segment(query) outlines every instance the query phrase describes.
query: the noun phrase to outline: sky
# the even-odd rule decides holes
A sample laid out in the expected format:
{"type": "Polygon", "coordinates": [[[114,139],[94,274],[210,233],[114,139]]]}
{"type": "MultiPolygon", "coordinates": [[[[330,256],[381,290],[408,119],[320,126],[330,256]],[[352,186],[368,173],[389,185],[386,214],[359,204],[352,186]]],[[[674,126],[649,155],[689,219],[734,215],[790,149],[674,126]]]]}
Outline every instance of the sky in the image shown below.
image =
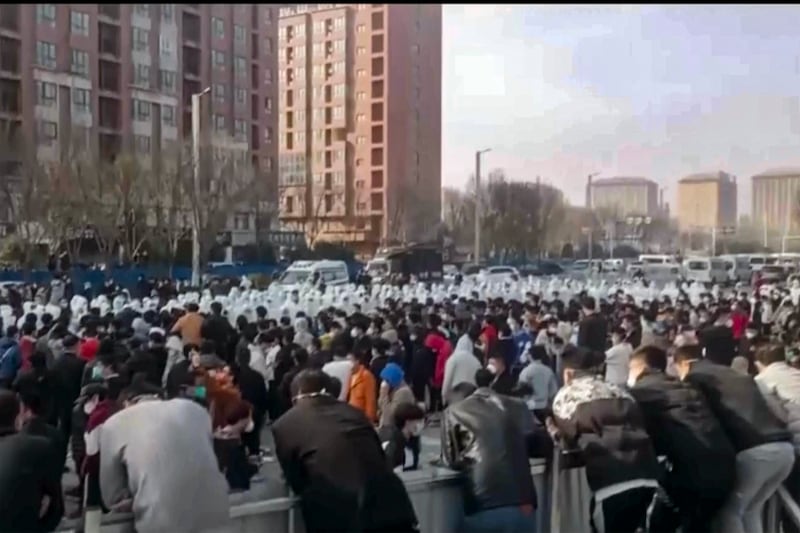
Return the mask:
{"type": "Polygon", "coordinates": [[[463,187],[474,171],[474,154],[477,149],[492,148],[482,159],[483,176],[494,168],[503,168],[511,178],[534,181],[537,177],[562,189],[573,204],[584,204],[586,176],[599,171],[600,177],[639,176],[651,178],[665,188],[665,201],[675,205],[677,180],[691,173],[722,170],[738,176],[740,213],[750,212],[750,176],[771,168],[800,165],[800,6],[693,5],[651,6],[604,6],[444,5],[443,10],[443,186],[463,187]]]}

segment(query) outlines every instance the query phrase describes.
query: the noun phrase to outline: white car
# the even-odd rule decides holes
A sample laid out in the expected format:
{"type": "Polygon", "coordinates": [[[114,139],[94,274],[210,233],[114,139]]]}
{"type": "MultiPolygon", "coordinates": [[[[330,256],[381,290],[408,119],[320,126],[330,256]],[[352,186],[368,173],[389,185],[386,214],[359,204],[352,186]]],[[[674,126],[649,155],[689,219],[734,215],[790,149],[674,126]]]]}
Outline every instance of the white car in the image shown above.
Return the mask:
{"type": "Polygon", "coordinates": [[[508,266],[494,266],[483,269],[477,276],[477,281],[480,283],[502,283],[514,281],[519,279],[519,273],[516,268],[508,266]]]}
{"type": "Polygon", "coordinates": [[[457,266],[450,264],[444,264],[443,267],[443,279],[445,283],[454,283],[456,277],[459,272],[457,266]]]}

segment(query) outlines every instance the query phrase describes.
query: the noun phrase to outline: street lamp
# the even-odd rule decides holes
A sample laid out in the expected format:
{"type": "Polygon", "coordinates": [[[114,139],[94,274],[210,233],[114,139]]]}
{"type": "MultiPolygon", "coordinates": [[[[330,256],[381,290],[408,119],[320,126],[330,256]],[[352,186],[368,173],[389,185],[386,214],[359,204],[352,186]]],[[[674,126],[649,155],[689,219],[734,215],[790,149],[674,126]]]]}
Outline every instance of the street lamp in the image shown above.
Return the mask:
{"type": "MultiPolygon", "coordinates": [[[[201,124],[201,97],[210,94],[212,88],[208,87],[199,93],[193,94],[191,98],[192,112],[192,138],[193,160],[193,178],[194,200],[195,204],[199,202],[200,182],[201,124]]],[[[193,205],[193,214],[192,219],[193,223],[192,232],[193,243],[192,254],[192,271],[191,282],[194,287],[200,286],[200,223],[197,211],[198,205],[193,205]]]]}
{"type": "Polygon", "coordinates": [[[474,258],[475,264],[478,264],[480,260],[480,248],[481,244],[480,240],[481,228],[481,220],[480,192],[481,180],[480,176],[481,164],[481,155],[492,150],[491,148],[476,151],[475,156],[475,223],[474,258]]]}

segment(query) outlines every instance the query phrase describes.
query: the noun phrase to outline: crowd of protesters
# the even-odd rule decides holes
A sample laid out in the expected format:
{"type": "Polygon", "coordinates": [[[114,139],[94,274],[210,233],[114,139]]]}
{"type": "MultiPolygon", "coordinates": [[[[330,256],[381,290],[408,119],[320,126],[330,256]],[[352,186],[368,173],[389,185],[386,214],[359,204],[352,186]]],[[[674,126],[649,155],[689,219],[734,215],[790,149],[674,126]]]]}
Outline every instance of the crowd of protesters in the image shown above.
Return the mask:
{"type": "MultiPolygon", "coordinates": [[[[421,468],[421,434],[426,425],[441,424],[441,463],[464,473],[464,531],[533,531],[538,501],[527,460],[532,457],[551,458],[554,445],[578,456],[593,495],[589,531],[760,531],[764,503],[784,482],[793,494],[800,494],[800,477],[793,465],[800,446],[800,374],[785,347],[799,321],[792,312],[779,327],[769,310],[779,305],[779,296],[753,299],[746,293],[705,294],[694,304],[686,293],[642,302],[620,290],[600,300],[579,291],[566,301],[530,291],[515,298],[483,298],[478,287],[467,297],[386,299],[370,312],[333,307],[304,311],[296,290],[286,295],[293,305],[277,315],[257,304],[250,319],[217,301],[166,306],[178,291],[172,284],[141,288],[157,305],[145,310],[111,283],[103,294],[125,301],[115,312],[91,307],[77,317],[63,304],[58,314],[23,312],[23,294],[4,290],[0,299],[14,311],[0,346],[0,531],[43,531],[55,529],[64,515],[65,497],[77,500],[79,517],[86,509],[133,513],[137,531],[224,531],[229,519],[228,492],[248,490],[266,455],[260,439],[267,424],[271,425],[275,454],[288,484],[299,497],[307,531],[414,531],[418,524],[399,472],[421,468]],[[62,488],[62,474],[69,469],[78,473],[79,484],[62,488]]],[[[57,282],[38,296],[45,302],[64,301],[57,282]]]]}

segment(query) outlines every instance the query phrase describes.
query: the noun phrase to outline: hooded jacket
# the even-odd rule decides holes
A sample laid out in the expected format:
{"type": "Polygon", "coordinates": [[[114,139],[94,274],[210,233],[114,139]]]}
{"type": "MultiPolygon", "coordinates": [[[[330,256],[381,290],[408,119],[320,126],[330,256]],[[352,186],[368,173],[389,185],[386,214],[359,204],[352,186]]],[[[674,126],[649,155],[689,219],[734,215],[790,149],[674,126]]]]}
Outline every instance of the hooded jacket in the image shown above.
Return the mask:
{"type": "Polygon", "coordinates": [[[471,340],[467,335],[463,335],[458,341],[456,348],[452,355],[448,358],[445,364],[442,388],[442,397],[445,405],[450,404],[450,398],[453,388],[460,383],[465,382],[475,385],[475,376],[477,371],[482,367],[480,361],[474,356],[473,349],[473,344],[471,340]]]}
{"type": "Polygon", "coordinates": [[[787,423],[787,428],[791,434],[796,453],[800,454],[800,371],[783,362],[777,362],[771,364],[755,377],[755,381],[761,391],[776,414],[787,423]]]}
{"type": "Polygon", "coordinates": [[[0,342],[0,380],[6,381],[9,387],[18,373],[22,363],[21,354],[17,341],[8,337],[4,337],[0,342]]]}

